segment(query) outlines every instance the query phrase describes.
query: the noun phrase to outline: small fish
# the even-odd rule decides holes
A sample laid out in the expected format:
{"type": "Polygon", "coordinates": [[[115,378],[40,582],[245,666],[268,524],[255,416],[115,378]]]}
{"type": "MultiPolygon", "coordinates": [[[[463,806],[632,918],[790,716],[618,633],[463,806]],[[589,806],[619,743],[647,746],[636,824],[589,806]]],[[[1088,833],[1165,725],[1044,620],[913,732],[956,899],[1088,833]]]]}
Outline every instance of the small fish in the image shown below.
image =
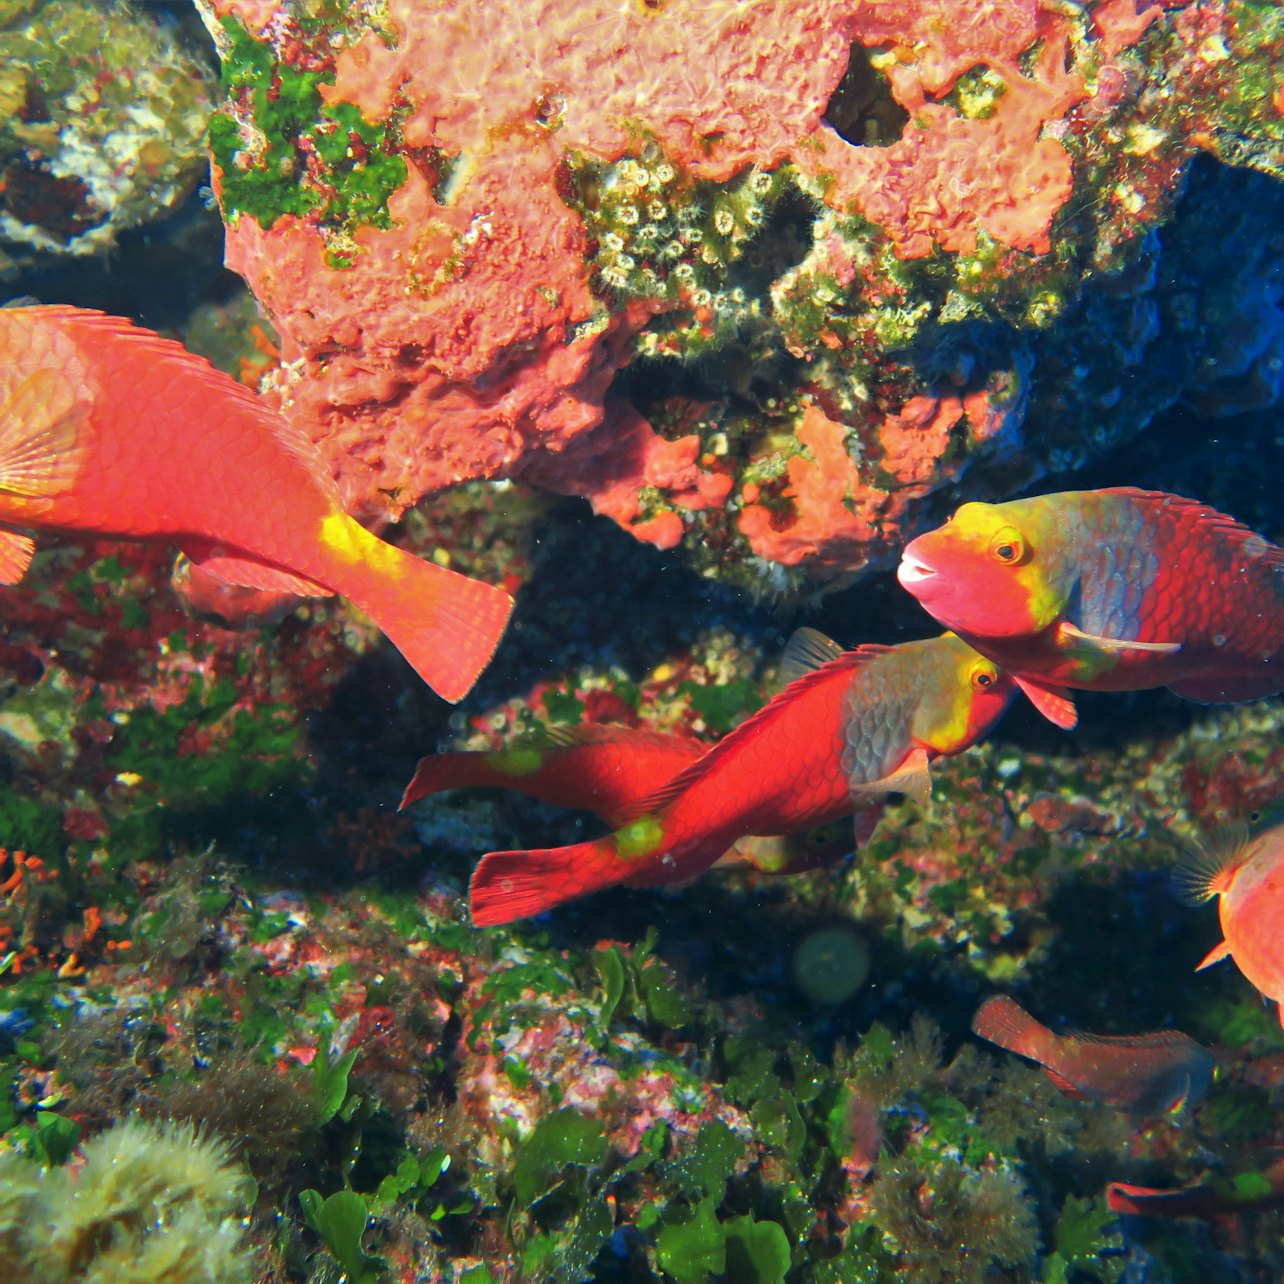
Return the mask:
{"type": "Polygon", "coordinates": [[[640,802],[624,824],[604,838],[563,848],[489,853],[481,859],[470,884],[472,916],[477,925],[508,923],[615,884],[642,886],[693,878],[714,863],[734,841],[747,834],[782,834],[833,821],[890,792],[903,792],[925,802],[930,789],[929,762],[938,755],[958,753],[981,739],[1004,713],[1016,688],[1003,672],[952,635],[890,647],[868,646],[845,652],[816,632],[802,629],[790,642],[786,669],[810,669],[658,792],[640,802]]]}
{"type": "Polygon", "coordinates": [[[995,996],[982,1003],[971,1024],[974,1033],[1002,1048],[1039,1063],[1054,1086],[1073,1098],[1092,1101],[1148,1117],[1173,1113],[1202,1099],[1211,1083],[1216,1060],[1211,1053],[1180,1031],[1168,1030],[1117,1037],[1075,1033],[1059,1035],[1043,1025],[1007,996],[995,996]]]}
{"type": "Polygon", "coordinates": [[[307,437],[239,384],[178,344],[103,313],[62,306],[18,306],[0,309],[0,583],[17,583],[31,562],[35,544],[15,527],[174,543],[200,568],[231,585],[312,595],[342,593],[370,616],[429,685],[452,702],[463,697],[492,656],[513,605],[508,593],[413,556],[375,537],[344,512],[336,485],[307,437]]]}
{"type": "MultiPolygon", "coordinates": [[[[1174,876],[1180,896],[1189,904],[1197,905],[1219,896],[1219,916],[1224,939],[1197,966],[1198,971],[1231,956],[1242,974],[1268,999],[1284,1001],[1284,841],[1284,811],[1275,811],[1255,832],[1243,825],[1225,827],[1205,846],[1193,848],[1184,855],[1174,876]]],[[[1284,1005],[1278,1013],[1284,1027],[1284,1005]]]]}
{"type": "MultiPolygon", "coordinates": [[[[706,742],[680,734],[608,724],[589,724],[576,727],[558,727],[516,738],[499,751],[439,753],[422,758],[400,802],[401,810],[428,796],[450,789],[487,786],[513,789],[555,806],[592,811],[613,828],[625,823],[637,806],[711,749],[706,742]]],[[[853,848],[845,827],[819,826],[783,836],[746,836],[727,850],[719,864],[744,863],[770,874],[793,874],[833,861],[853,848]]],[[[881,802],[874,802],[860,814],[865,824],[856,841],[867,841],[881,813],[881,802]]]]}
{"type": "Polygon", "coordinates": [[[1109,1182],[1106,1192],[1107,1206],[1116,1214],[1153,1217],[1195,1217],[1209,1219],[1228,1214],[1275,1206],[1284,1200],[1284,1161],[1277,1161],[1262,1171],[1252,1170],[1220,1178],[1211,1183],[1184,1188],[1168,1189],[1137,1186],[1118,1182],[1109,1182]]]}
{"type": "Polygon", "coordinates": [[[898,580],[936,620],[1007,670],[1040,710],[1059,727],[1072,728],[1077,720],[1070,688],[1110,691],[1168,686],[1179,695],[1200,702],[1238,702],[1268,696],[1284,689],[1284,551],[1236,521],[1194,501],[1163,493],[1121,488],[1055,494],[998,504],[967,503],[944,526],[918,537],[904,550],[898,580]]]}

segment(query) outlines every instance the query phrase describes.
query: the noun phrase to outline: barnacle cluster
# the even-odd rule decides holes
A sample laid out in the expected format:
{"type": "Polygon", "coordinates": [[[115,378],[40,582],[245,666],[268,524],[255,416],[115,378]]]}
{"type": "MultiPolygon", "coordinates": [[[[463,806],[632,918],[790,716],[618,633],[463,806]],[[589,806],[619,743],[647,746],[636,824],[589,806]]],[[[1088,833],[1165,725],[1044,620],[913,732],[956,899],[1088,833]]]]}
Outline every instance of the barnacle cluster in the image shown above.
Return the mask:
{"type": "Polygon", "coordinates": [[[740,259],[790,182],[785,170],[750,169],[727,185],[700,181],[670,161],[653,141],[606,166],[581,155],[573,155],[570,165],[574,186],[573,203],[582,215],[595,247],[591,260],[596,286],[609,297],[665,300],[683,310],[679,316],[666,318],[666,331],[644,335],[640,349],[647,355],[687,354],[691,340],[704,339],[703,347],[729,336],[758,303],[744,288],[731,282],[729,268],[740,259]],[[693,330],[684,344],[676,337],[688,325],[693,330]]]}

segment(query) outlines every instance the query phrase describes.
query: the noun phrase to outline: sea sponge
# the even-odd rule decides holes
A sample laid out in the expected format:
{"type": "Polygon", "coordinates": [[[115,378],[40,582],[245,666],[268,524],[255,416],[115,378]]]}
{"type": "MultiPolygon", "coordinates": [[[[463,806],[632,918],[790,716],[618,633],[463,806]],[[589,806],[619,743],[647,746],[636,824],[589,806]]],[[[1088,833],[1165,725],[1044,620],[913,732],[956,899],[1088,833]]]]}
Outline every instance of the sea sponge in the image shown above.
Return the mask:
{"type": "Polygon", "coordinates": [[[80,1166],[46,1169],[33,1160],[14,1155],[0,1156],[0,1266],[11,1278],[57,1284],[73,1280],[96,1284],[248,1284],[254,1277],[252,1257],[243,1244],[241,1219],[256,1193],[253,1180],[231,1158],[225,1144],[186,1125],[123,1122],[85,1143],[80,1166]]]}

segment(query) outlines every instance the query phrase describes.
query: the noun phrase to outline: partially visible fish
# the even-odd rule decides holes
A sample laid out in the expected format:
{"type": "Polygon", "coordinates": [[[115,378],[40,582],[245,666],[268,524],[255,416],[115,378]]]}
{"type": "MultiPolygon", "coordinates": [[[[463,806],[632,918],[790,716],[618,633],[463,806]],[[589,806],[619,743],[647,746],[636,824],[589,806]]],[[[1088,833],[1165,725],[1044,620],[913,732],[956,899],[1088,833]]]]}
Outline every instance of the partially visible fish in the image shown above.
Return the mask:
{"type": "Polygon", "coordinates": [[[1185,854],[1174,877],[1179,891],[1188,904],[1199,905],[1216,896],[1224,939],[1196,966],[1198,971],[1231,956],[1239,970],[1264,996],[1279,1003],[1279,1019],[1284,1027],[1284,910],[1284,811],[1276,811],[1254,832],[1244,825],[1226,827],[1206,846],[1193,848],[1185,854]]]}
{"type": "Polygon", "coordinates": [[[930,789],[929,762],[938,755],[957,753],[980,740],[1008,708],[1014,689],[1007,676],[952,635],[890,647],[868,646],[845,652],[819,634],[804,629],[791,640],[787,668],[809,661],[811,668],[654,795],[641,801],[627,821],[605,838],[561,848],[488,853],[476,867],[470,888],[473,919],[479,926],[511,922],[612,885],[641,886],[692,878],[714,863],[735,840],[747,834],[784,834],[850,815],[865,800],[899,790],[925,802],[930,789]]]}
{"type": "Polygon", "coordinates": [[[1279,1160],[1262,1171],[1245,1172],[1197,1186],[1172,1189],[1145,1187],[1116,1182],[1109,1183],[1106,1192],[1107,1207],[1116,1214],[1152,1217],[1195,1217],[1209,1219],[1228,1214],[1275,1206],[1284,1201],[1284,1160],[1279,1160]]]}
{"type": "Polygon", "coordinates": [[[1206,1049],[1180,1031],[1168,1030],[1125,1036],[1102,1036],[1083,1034],[1057,1035],[1005,995],[986,999],[974,1016],[972,1029],[978,1036],[1040,1064],[1054,1086],[1073,1098],[1089,1100],[1148,1117],[1173,1113],[1202,1099],[1210,1086],[1217,1059],[1206,1049]]]}
{"type": "Polygon", "coordinates": [[[119,318],[66,306],[0,307],[0,584],[17,583],[31,562],[35,544],[15,527],[174,543],[200,568],[228,584],[307,595],[343,594],[368,614],[428,684],[450,701],[462,699],[491,658],[513,606],[508,593],[406,553],[369,533],[343,510],[336,485],[307,436],[232,379],[179,345],[119,318]]]}
{"type": "MultiPolygon", "coordinates": [[[[499,750],[442,753],[422,758],[400,801],[401,810],[424,798],[446,790],[471,787],[510,788],[555,806],[592,811],[613,828],[623,824],[635,808],[712,748],[694,737],[648,729],[606,724],[589,724],[573,727],[558,727],[518,737],[499,750]]],[[[853,850],[853,841],[847,827],[828,825],[779,836],[745,836],[727,850],[718,864],[747,864],[765,873],[787,875],[828,863],[853,850]]],[[[882,813],[883,800],[872,800],[859,814],[855,843],[867,841],[882,813]]]]}
{"type": "Polygon", "coordinates": [[[967,503],[945,525],[913,540],[904,551],[897,578],[936,620],[1007,670],[1045,715],[1062,728],[1076,725],[1071,688],[1111,691],[1167,686],[1183,697],[1204,702],[1252,700],[1284,690],[1284,550],[1227,516],[1186,498],[1129,488],[1058,493],[999,504],[967,503]]]}

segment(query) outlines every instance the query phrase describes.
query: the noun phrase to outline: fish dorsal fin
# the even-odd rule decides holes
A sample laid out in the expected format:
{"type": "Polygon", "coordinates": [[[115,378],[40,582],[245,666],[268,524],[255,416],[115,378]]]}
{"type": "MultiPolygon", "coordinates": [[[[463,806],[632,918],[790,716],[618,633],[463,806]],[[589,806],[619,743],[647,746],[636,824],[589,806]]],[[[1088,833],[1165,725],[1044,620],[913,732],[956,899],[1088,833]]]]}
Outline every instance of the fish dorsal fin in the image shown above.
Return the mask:
{"type": "Polygon", "coordinates": [[[779,684],[781,688],[837,658],[843,653],[843,649],[838,643],[819,631],[809,627],[803,627],[794,631],[787,643],[780,663],[779,684]]]}
{"type": "Polygon", "coordinates": [[[756,735],[817,685],[828,681],[840,672],[854,671],[889,649],[881,646],[862,646],[852,650],[844,651],[828,662],[796,679],[714,745],[707,752],[658,790],[623,810],[618,817],[620,826],[661,810],[702,776],[704,772],[730,754],[736,752],[745,739],[756,735]]]}
{"type": "Polygon", "coordinates": [[[28,537],[19,533],[0,528],[0,584],[16,584],[22,579],[31,562],[35,549],[34,541],[28,537]]]}
{"type": "Polygon", "coordinates": [[[314,442],[296,425],[231,376],[217,369],[205,358],[189,350],[180,343],[133,324],[130,320],[93,310],[63,305],[41,305],[30,309],[32,313],[63,325],[72,333],[88,330],[129,345],[138,353],[181,373],[182,380],[190,387],[205,384],[212,397],[239,404],[243,414],[259,421],[265,435],[272,437],[308,472],[314,482],[337,507],[342,507],[338,487],[314,442]]]}
{"type": "Polygon", "coordinates": [[[604,723],[588,723],[576,725],[558,724],[541,728],[517,738],[518,742],[536,747],[572,748],[605,743],[616,743],[639,747],[651,746],[664,749],[682,748],[690,751],[693,759],[708,750],[711,746],[695,737],[680,733],[665,732],[649,727],[633,727],[622,724],[604,723]]]}
{"type": "Polygon", "coordinates": [[[1202,904],[1228,890],[1235,873],[1251,855],[1253,840],[1248,825],[1240,823],[1220,826],[1212,831],[1202,840],[1184,844],[1171,877],[1175,892],[1184,903],[1194,906],[1202,904]]]}
{"type": "Polygon", "coordinates": [[[34,369],[14,390],[0,410],[0,491],[35,502],[31,510],[38,513],[41,501],[48,501],[72,488],[83,460],[90,405],[63,374],[51,368],[34,369]]]}
{"type": "Polygon", "coordinates": [[[1181,642],[1145,642],[1114,639],[1087,633],[1065,620],[1058,626],[1061,641],[1069,641],[1103,654],[1118,655],[1134,653],[1161,654],[1170,654],[1181,650],[1181,642]]]}
{"type": "Polygon", "coordinates": [[[853,798],[861,798],[866,795],[898,792],[906,795],[925,808],[930,802],[932,786],[929,765],[929,754],[921,747],[916,747],[907,756],[900,766],[887,776],[871,782],[851,783],[849,787],[853,798]]]}
{"type": "Polygon", "coordinates": [[[1014,680],[1040,713],[1055,725],[1064,730],[1072,730],[1077,726],[1078,718],[1072,695],[1067,688],[1042,684],[1021,676],[1013,674],[1014,680]]]}
{"type": "Polygon", "coordinates": [[[1151,1031],[1130,1035],[1106,1035],[1069,1028],[1064,1033],[1063,1037],[1078,1043],[1141,1049],[1176,1045],[1185,1047],[1196,1042],[1179,1030],[1171,1029],[1151,1031]]]}
{"type": "Polygon", "coordinates": [[[1261,558],[1265,563],[1278,569],[1284,569],[1284,549],[1271,543],[1258,533],[1229,516],[1198,501],[1165,493],[1125,487],[1115,489],[1114,493],[1127,497],[1142,506],[1172,510],[1239,544],[1244,555],[1254,559],[1261,558]]]}
{"type": "Polygon", "coordinates": [[[1231,948],[1229,942],[1223,940],[1209,952],[1194,970],[1199,971],[1216,964],[1231,956],[1231,948]]]}

